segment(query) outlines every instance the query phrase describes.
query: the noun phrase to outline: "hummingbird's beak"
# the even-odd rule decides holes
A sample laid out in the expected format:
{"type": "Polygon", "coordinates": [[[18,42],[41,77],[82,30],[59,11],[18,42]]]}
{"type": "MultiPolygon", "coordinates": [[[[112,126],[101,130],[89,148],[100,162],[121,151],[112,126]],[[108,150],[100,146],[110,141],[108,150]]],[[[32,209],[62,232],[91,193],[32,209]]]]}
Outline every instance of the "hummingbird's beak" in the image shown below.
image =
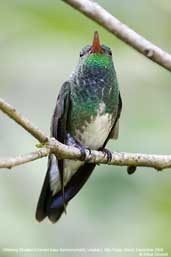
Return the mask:
{"type": "Polygon", "coordinates": [[[92,46],[90,50],[90,53],[103,53],[103,51],[100,45],[99,35],[97,31],[96,32],[95,30],[94,35],[92,46]]]}

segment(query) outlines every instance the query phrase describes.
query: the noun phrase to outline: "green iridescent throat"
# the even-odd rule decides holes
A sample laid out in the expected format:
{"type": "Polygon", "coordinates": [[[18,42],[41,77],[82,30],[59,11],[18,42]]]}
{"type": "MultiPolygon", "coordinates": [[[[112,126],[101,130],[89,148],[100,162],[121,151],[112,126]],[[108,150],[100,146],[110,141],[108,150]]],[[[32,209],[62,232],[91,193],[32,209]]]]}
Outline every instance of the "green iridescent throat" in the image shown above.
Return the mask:
{"type": "Polygon", "coordinates": [[[85,61],[85,64],[89,66],[94,66],[103,68],[106,67],[110,66],[112,64],[112,60],[110,59],[111,58],[103,54],[97,53],[92,53],[94,54],[90,54],[85,61]]]}

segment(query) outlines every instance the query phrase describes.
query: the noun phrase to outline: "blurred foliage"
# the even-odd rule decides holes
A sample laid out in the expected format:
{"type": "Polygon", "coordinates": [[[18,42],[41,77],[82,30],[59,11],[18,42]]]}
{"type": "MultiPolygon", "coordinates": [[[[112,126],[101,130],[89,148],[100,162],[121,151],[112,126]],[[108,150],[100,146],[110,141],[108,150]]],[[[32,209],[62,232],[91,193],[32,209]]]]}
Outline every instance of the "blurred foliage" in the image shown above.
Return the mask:
{"type": "MultiPolygon", "coordinates": [[[[121,116],[119,140],[110,142],[107,147],[113,150],[152,153],[170,153],[170,127],[171,123],[170,112],[171,79],[169,72],[146,59],[107,32],[102,28],[65,4],[61,1],[52,1],[0,0],[0,95],[46,132],[49,133],[49,125],[57,94],[61,85],[67,78],[77,63],[80,49],[86,44],[91,42],[93,30],[99,30],[101,41],[112,48],[114,60],[118,76],[123,103],[123,111],[121,116]]],[[[144,248],[163,247],[165,251],[171,254],[171,175],[170,170],[158,173],[150,169],[138,168],[134,175],[128,176],[126,172],[126,168],[101,165],[96,168],[92,176],[84,187],[68,206],[67,215],[62,217],[58,224],[51,226],[47,220],[40,224],[36,222],[34,215],[36,204],[45,175],[47,159],[43,159],[17,168],[11,171],[1,171],[0,188],[1,215],[0,224],[1,237],[0,242],[0,247],[16,248],[20,247],[33,248],[48,248],[115,247],[139,247],[144,248]]],[[[145,0],[105,1],[99,0],[98,2],[119,19],[153,42],[170,52],[171,46],[170,21],[171,5],[169,0],[145,0]]],[[[21,128],[2,114],[0,118],[1,135],[0,140],[0,156],[31,152],[37,142],[21,128]]],[[[14,253],[0,253],[0,256],[14,256],[14,253]]],[[[67,255],[75,257],[75,252],[67,255]]],[[[112,252],[106,256],[115,256],[112,252]]]]}

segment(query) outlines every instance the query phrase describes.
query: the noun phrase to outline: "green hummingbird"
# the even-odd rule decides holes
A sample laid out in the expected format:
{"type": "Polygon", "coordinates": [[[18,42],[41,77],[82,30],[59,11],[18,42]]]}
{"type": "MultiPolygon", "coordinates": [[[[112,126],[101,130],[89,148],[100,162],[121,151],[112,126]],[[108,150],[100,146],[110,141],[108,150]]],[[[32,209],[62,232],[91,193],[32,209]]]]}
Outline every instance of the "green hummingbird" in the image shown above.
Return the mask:
{"type": "Polygon", "coordinates": [[[109,160],[112,154],[105,147],[109,139],[118,138],[119,120],[122,107],[122,103],[118,86],[118,83],[114,66],[112,59],[112,52],[106,45],[100,45],[98,32],[95,31],[92,45],[87,45],[81,50],[79,62],[75,70],[67,81],[62,86],[58,96],[51,124],[51,136],[55,138],[59,141],[67,145],[71,145],[79,148],[82,156],[81,160],[58,160],[54,154],[49,154],[47,172],[37,206],[36,215],[36,220],[41,221],[46,217],[54,224],[65,210],[68,203],[80,190],[87,180],[95,167],[95,164],[85,162],[85,149],[92,149],[104,151],[109,160]]]}

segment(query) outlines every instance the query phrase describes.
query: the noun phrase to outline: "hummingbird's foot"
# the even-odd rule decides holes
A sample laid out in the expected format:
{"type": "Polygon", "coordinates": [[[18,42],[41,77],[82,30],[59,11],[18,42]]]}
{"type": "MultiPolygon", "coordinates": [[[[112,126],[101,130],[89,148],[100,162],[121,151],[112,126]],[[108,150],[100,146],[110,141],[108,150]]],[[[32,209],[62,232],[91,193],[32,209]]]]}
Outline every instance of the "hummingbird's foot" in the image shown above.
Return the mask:
{"type": "Polygon", "coordinates": [[[80,160],[83,161],[87,160],[86,159],[87,153],[86,155],[86,150],[89,152],[88,155],[91,155],[91,149],[88,148],[83,145],[82,145],[69,133],[66,134],[66,139],[67,145],[73,146],[79,149],[81,154],[80,160]]]}
{"type": "Polygon", "coordinates": [[[128,166],[127,169],[127,173],[130,175],[134,174],[136,170],[136,166],[128,166]]]}
{"type": "Polygon", "coordinates": [[[103,150],[102,148],[102,152],[103,152],[105,157],[107,157],[107,162],[110,162],[112,159],[112,154],[108,149],[104,148],[103,150]]]}
{"type": "Polygon", "coordinates": [[[81,161],[85,161],[87,156],[86,151],[87,149],[89,153],[87,154],[90,155],[91,155],[91,149],[85,147],[85,146],[79,144],[75,146],[80,150],[81,155],[80,159],[81,161]]]}

